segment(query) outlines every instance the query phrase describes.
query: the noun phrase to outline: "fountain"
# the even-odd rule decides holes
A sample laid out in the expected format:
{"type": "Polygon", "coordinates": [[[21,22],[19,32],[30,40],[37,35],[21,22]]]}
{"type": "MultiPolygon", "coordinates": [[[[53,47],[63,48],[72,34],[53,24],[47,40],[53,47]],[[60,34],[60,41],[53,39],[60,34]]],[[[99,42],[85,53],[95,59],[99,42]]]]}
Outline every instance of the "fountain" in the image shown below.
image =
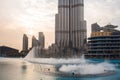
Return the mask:
{"type": "Polygon", "coordinates": [[[25,60],[27,60],[29,62],[34,64],[35,66],[35,71],[40,72],[38,73],[52,74],[50,75],[61,76],[77,77],[85,77],[100,76],[106,76],[111,75],[115,73],[115,67],[114,65],[109,63],[106,61],[107,62],[98,63],[94,63],[90,62],[90,60],[85,59],[83,55],[81,58],[69,58],[65,59],[65,58],[60,59],[52,58],[35,58],[35,55],[37,55],[38,51],[35,50],[38,50],[38,47],[34,47],[36,48],[33,48],[25,58],[25,60]]]}

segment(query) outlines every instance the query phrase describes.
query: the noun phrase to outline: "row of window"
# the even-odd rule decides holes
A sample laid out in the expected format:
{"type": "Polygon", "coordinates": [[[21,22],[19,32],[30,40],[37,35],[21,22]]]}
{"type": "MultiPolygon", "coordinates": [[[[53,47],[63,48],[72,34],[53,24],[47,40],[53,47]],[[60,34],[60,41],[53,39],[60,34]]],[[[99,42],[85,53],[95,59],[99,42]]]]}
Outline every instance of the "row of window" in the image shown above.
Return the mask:
{"type": "Polygon", "coordinates": [[[94,32],[90,35],[93,37],[98,36],[110,36],[111,34],[111,32],[94,32]]]}
{"type": "Polygon", "coordinates": [[[120,44],[88,44],[89,48],[90,46],[93,47],[116,47],[120,46],[120,44]]]}
{"type": "Polygon", "coordinates": [[[97,41],[88,41],[88,43],[104,43],[108,42],[115,43],[119,43],[120,41],[120,40],[108,40],[102,41],[104,40],[100,41],[96,40],[97,41]]]}
{"type": "Polygon", "coordinates": [[[102,36],[98,37],[92,37],[88,38],[89,40],[96,39],[120,39],[120,36],[107,36],[103,37],[105,36],[102,36]]]}
{"type": "Polygon", "coordinates": [[[88,51],[88,53],[92,53],[101,54],[107,54],[114,53],[112,54],[117,53],[118,53],[119,55],[120,51],[88,51]]]}
{"type": "Polygon", "coordinates": [[[117,49],[115,50],[120,49],[120,45],[118,48],[118,46],[116,47],[89,47],[89,49],[100,49],[104,50],[111,49],[111,50],[115,49],[117,49]]]}

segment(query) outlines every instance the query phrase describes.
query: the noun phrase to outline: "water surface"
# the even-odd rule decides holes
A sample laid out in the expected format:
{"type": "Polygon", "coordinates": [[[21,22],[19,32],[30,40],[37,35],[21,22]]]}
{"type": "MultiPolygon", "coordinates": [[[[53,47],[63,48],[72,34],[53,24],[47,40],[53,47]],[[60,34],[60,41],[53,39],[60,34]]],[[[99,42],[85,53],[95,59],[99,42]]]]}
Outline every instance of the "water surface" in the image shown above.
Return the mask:
{"type": "MultiPolygon", "coordinates": [[[[38,72],[34,70],[34,63],[32,63],[24,62],[23,60],[19,59],[2,58],[0,58],[0,59],[0,80],[120,80],[120,71],[119,62],[120,62],[119,60],[109,61],[110,62],[114,63],[116,66],[116,73],[112,75],[108,76],[100,77],[94,77],[82,78],[66,77],[55,76],[45,75],[38,72]]],[[[95,60],[92,62],[99,62],[99,60],[95,60]]]]}

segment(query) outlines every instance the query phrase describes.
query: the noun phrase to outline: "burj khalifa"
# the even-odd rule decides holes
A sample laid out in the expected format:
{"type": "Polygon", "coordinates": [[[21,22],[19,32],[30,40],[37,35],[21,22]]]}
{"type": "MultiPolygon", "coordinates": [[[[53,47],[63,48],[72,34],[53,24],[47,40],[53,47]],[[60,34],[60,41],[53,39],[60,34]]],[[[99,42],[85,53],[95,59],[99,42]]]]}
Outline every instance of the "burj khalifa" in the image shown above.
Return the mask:
{"type": "Polygon", "coordinates": [[[58,0],[58,12],[55,16],[55,43],[60,47],[67,47],[78,48],[78,49],[82,48],[84,44],[87,37],[86,32],[87,32],[86,29],[86,21],[84,19],[84,0],[58,0]]]}

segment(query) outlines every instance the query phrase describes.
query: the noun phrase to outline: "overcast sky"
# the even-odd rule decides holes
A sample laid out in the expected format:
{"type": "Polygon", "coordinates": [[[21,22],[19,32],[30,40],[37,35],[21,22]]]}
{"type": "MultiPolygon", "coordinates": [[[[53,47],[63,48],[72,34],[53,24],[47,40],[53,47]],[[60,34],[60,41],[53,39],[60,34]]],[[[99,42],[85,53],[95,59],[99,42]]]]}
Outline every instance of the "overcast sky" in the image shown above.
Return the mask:
{"type": "MultiPolygon", "coordinates": [[[[22,46],[22,38],[24,33],[26,33],[29,37],[29,44],[31,41],[31,36],[34,35],[37,37],[38,36],[38,32],[44,32],[46,40],[46,47],[53,42],[54,42],[54,28],[55,20],[54,22],[55,16],[54,16],[57,12],[57,0],[0,0],[0,45],[4,45],[19,49],[21,50],[22,46]]],[[[90,25],[93,23],[97,22],[102,26],[103,26],[110,23],[120,26],[120,0],[85,0],[85,20],[87,20],[88,37],[90,34],[90,25]]],[[[31,46],[31,45],[32,44],[28,45],[31,46]]],[[[120,27],[119,28],[120,30],[120,27]]]]}

